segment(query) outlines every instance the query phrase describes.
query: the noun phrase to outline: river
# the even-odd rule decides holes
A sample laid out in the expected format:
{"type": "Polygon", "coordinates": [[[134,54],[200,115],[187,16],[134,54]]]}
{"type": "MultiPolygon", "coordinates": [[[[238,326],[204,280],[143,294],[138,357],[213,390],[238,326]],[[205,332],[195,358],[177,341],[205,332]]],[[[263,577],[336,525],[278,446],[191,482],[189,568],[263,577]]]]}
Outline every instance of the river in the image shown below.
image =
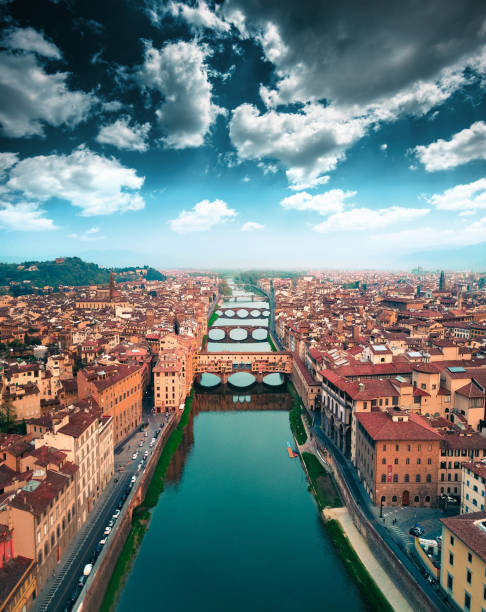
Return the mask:
{"type": "MultiPolygon", "coordinates": [[[[142,609],[190,612],[233,612],[276,611],[281,612],[363,610],[364,606],[358,591],[326,536],[299,460],[287,457],[286,442],[292,440],[288,414],[290,400],[287,393],[260,384],[246,390],[232,391],[228,385],[209,391],[200,390],[195,395],[192,413],[181,444],[168,470],[165,490],[160,497],[117,606],[118,612],[131,612],[142,609]]],[[[241,350],[248,350],[248,344],[240,343],[241,350]]]]}

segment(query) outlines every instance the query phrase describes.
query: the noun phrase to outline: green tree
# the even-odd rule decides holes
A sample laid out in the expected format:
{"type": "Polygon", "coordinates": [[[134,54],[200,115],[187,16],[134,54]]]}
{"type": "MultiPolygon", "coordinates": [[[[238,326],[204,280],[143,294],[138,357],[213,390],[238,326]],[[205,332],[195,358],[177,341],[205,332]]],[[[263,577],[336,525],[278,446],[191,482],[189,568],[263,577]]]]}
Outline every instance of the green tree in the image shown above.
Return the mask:
{"type": "Polygon", "coordinates": [[[6,432],[15,423],[16,417],[16,411],[15,407],[13,403],[10,399],[4,399],[0,405],[0,430],[6,432]]]}

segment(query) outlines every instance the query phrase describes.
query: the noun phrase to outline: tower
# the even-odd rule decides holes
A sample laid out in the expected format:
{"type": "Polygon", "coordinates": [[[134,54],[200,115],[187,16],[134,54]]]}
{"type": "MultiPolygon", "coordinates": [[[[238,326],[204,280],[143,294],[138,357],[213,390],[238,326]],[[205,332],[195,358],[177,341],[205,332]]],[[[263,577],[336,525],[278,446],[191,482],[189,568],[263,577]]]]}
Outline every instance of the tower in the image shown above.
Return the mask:
{"type": "Polygon", "coordinates": [[[109,294],[110,302],[112,302],[114,298],[115,293],[115,289],[114,280],[113,271],[110,271],[110,275],[109,294]]]}
{"type": "Polygon", "coordinates": [[[444,271],[441,271],[440,275],[439,284],[439,291],[441,291],[441,292],[446,290],[446,286],[445,277],[444,271]]]}

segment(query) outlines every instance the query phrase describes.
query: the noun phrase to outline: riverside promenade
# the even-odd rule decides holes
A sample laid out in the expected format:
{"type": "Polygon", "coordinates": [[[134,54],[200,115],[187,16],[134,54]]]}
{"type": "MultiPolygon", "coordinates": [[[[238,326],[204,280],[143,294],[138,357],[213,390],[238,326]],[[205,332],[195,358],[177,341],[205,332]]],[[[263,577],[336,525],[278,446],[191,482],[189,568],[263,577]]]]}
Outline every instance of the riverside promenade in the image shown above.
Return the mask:
{"type": "MultiPolygon", "coordinates": [[[[400,591],[396,586],[384,567],[378,560],[371,550],[366,541],[354,524],[351,515],[345,506],[337,508],[324,508],[322,512],[324,520],[334,519],[339,522],[346,536],[365,567],[385,597],[396,612],[413,612],[413,609],[400,591]]],[[[314,454],[325,470],[332,473],[329,466],[323,458],[316,444],[314,435],[312,435],[304,418],[301,418],[307,433],[307,441],[302,445],[297,445],[300,453],[307,452],[314,454]]]]}

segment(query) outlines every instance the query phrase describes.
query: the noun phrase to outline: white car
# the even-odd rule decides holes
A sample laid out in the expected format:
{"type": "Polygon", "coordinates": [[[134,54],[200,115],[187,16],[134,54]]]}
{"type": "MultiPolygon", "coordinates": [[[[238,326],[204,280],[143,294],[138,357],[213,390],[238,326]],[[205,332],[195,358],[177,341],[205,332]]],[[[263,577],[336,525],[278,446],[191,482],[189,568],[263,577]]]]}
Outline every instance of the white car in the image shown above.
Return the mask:
{"type": "Polygon", "coordinates": [[[118,518],[120,514],[120,510],[118,508],[115,513],[112,516],[113,519],[116,520],[118,518]]]}
{"type": "Polygon", "coordinates": [[[106,538],[104,538],[100,540],[99,543],[102,547],[106,542],[107,541],[106,538]]]}
{"type": "Polygon", "coordinates": [[[138,452],[134,452],[136,453],[133,453],[132,458],[133,460],[137,459],[138,455],[138,452]]]}
{"type": "Polygon", "coordinates": [[[107,536],[109,535],[112,529],[112,527],[108,526],[107,526],[104,531],[104,535],[107,536]]]}
{"type": "Polygon", "coordinates": [[[136,482],[136,477],[137,479],[136,475],[133,475],[130,482],[132,483],[132,484],[136,482]]]}

